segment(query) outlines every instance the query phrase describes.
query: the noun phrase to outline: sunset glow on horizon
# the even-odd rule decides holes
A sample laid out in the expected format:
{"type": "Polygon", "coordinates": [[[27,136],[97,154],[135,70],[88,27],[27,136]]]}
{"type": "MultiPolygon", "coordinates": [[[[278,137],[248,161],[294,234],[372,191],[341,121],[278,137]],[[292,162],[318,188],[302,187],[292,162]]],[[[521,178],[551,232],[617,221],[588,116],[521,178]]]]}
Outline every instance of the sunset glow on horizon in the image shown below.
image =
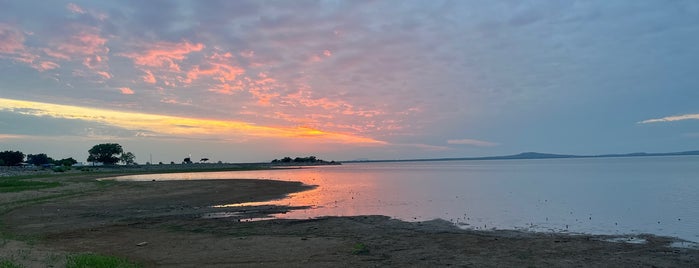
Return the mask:
{"type": "Polygon", "coordinates": [[[0,149],[82,157],[94,142],[119,142],[139,155],[157,153],[167,162],[196,151],[228,161],[266,161],[285,155],[318,155],[325,159],[392,159],[502,155],[530,151],[572,154],[681,151],[699,149],[699,90],[699,77],[691,74],[699,61],[699,4],[694,1],[653,2],[623,1],[396,1],[196,1],[139,2],[49,1],[6,1],[0,13],[0,149]]]}
{"type": "Polygon", "coordinates": [[[126,129],[136,132],[135,136],[189,139],[204,138],[216,138],[224,140],[242,137],[314,139],[318,142],[361,144],[375,144],[379,145],[387,143],[369,138],[361,137],[348,134],[328,132],[306,127],[282,127],[260,126],[244,122],[179,117],[151,114],[118,111],[94,108],[14,100],[0,98],[0,111],[8,111],[24,115],[88,121],[126,129]]]}

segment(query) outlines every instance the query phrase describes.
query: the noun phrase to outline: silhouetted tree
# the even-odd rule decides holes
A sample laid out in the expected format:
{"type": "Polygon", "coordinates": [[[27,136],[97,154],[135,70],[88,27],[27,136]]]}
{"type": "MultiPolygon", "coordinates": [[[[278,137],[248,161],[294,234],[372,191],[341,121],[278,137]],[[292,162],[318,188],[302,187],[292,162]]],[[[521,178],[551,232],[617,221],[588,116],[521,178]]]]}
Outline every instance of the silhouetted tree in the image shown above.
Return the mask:
{"type": "Polygon", "coordinates": [[[27,157],[27,163],[32,165],[39,166],[51,163],[54,161],[44,153],[39,153],[41,154],[28,154],[27,157]]]}
{"type": "Polygon", "coordinates": [[[0,152],[0,164],[6,166],[16,166],[21,164],[24,159],[25,155],[22,152],[18,151],[2,151],[4,152],[0,152]]]}
{"type": "Polygon", "coordinates": [[[104,144],[99,144],[92,147],[89,151],[89,156],[87,160],[89,162],[101,162],[107,165],[112,165],[118,162],[121,159],[115,155],[121,155],[123,152],[122,146],[116,143],[106,143],[104,144]]]}
{"type": "Polygon", "coordinates": [[[60,166],[71,166],[78,163],[77,162],[77,161],[71,157],[67,158],[66,158],[58,160],[54,160],[53,163],[54,164],[60,166]]]}
{"type": "Polygon", "coordinates": [[[200,162],[206,162],[210,159],[207,158],[201,158],[200,162]]]}
{"type": "MultiPolygon", "coordinates": [[[[125,152],[127,153],[123,153],[120,157],[120,161],[126,165],[130,165],[134,164],[135,156],[132,152],[125,152]]],[[[148,164],[150,164],[149,162],[148,164]]]]}
{"type": "Polygon", "coordinates": [[[188,158],[184,158],[183,163],[184,164],[191,164],[192,162],[190,157],[186,157],[188,158]]]}

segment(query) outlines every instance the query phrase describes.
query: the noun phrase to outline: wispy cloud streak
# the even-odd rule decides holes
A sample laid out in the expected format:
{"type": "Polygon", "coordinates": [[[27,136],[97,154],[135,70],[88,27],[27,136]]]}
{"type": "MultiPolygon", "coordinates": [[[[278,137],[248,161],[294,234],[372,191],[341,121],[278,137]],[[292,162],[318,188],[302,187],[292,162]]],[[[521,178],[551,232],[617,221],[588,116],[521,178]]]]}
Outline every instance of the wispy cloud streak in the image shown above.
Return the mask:
{"type": "Polygon", "coordinates": [[[496,146],[500,144],[497,143],[486,141],[471,139],[453,139],[446,142],[449,144],[464,145],[468,145],[484,147],[496,146]]]}
{"type": "Polygon", "coordinates": [[[670,116],[661,118],[644,120],[637,123],[642,124],[652,123],[665,122],[669,122],[687,120],[699,120],[699,114],[684,114],[686,115],[670,116]]]}

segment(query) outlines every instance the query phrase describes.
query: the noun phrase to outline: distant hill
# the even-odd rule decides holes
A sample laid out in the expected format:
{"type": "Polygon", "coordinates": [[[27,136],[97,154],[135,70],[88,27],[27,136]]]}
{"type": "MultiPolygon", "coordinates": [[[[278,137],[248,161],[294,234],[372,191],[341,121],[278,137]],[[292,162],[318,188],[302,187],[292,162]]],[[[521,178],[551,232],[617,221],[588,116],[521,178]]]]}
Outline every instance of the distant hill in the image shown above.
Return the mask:
{"type": "Polygon", "coordinates": [[[601,158],[624,157],[641,157],[664,156],[682,156],[699,155],[699,151],[686,151],[682,152],[658,153],[648,153],[642,152],[622,154],[589,155],[571,155],[555,154],[532,152],[525,152],[513,155],[485,157],[475,157],[453,158],[441,158],[419,159],[389,160],[366,160],[342,161],[346,163],[359,162],[396,162],[419,161],[445,161],[468,160],[505,160],[528,159],[550,159],[573,158],[601,158]]]}

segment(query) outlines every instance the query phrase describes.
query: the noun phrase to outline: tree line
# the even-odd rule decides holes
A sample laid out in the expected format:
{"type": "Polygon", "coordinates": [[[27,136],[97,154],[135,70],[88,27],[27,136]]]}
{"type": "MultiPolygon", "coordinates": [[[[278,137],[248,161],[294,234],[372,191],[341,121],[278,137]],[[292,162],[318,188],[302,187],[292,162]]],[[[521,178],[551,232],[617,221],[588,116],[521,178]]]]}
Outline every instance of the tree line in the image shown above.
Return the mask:
{"type": "Polygon", "coordinates": [[[308,157],[296,157],[292,159],[291,157],[285,157],[281,159],[275,159],[270,162],[274,164],[285,163],[335,163],[335,161],[326,162],[325,160],[319,159],[315,156],[310,156],[308,157]]]}
{"type": "MultiPolygon", "coordinates": [[[[26,163],[25,160],[25,154],[20,151],[8,151],[10,150],[0,152],[0,166],[18,166],[24,163],[36,166],[52,165],[61,166],[71,166],[78,163],[76,160],[71,157],[56,160],[43,153],[26,155],[26,163]]],[[[116,143],[106,143],[95,145],[88,151],[89,155],[86,162],[98,163],[102,163],[106,165],[113,165],[119,162],[121,162],[127,165],[131,165],[135,163],[135,155],[130,152],[124,152],[122,146],[116,143]]]]}

